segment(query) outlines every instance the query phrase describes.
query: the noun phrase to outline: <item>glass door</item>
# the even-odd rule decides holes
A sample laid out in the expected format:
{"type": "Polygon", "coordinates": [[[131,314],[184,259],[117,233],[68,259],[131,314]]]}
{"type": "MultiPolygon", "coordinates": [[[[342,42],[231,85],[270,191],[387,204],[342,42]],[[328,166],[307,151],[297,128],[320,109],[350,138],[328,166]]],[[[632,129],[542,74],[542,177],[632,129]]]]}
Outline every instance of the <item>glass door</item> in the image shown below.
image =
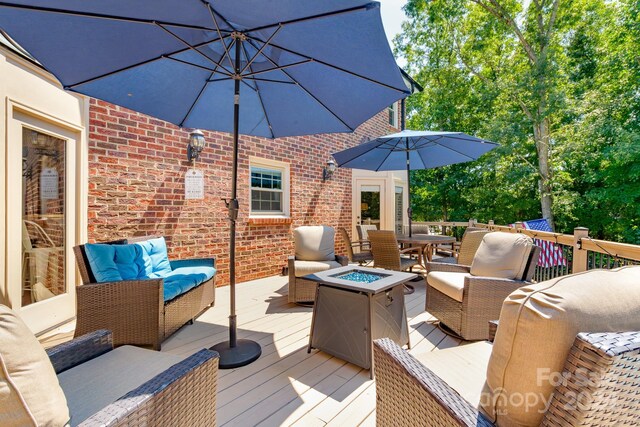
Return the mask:
{"type": "Polygon", "coordinates": [[[353,217],[353,236],[358,236],[356,226],[361,224],[374,225],[379,229],[387,229],[385,223],[385,219],[387,215],[385,211],[385,180],[381,179],[374,179],[364,178],[354,180],[352,213],[353,217]]]}
{"type": "Polygon", "coordinates": [[[75,175],[77,138],[75,134],[14,110],[8,141],[6,164],[7,176],[7,220],[6,243],[7,265],[6,272],[10,304],[36,334],[72,318],[75,313],[75,272],[72,250],[75,239],[75,175]]]}

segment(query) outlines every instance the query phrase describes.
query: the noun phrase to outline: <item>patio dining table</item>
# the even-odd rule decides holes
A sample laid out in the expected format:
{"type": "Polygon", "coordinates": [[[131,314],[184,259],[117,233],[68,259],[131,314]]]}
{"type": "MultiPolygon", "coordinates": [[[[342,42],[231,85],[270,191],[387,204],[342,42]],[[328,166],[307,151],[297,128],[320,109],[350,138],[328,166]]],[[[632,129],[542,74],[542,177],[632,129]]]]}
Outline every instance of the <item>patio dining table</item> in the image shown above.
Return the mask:
{"type": "Polygon", "coordinates": [[[456,241],[455,237],[440,235],[412,234],[412,236],[401,234],[397,234],[396,236],[398,243],[405,245],[416,246],[422,246],[423,252],[424,262],[431,262],[433,249],[438,245],[445,244],[454,244],[456,241]]]}

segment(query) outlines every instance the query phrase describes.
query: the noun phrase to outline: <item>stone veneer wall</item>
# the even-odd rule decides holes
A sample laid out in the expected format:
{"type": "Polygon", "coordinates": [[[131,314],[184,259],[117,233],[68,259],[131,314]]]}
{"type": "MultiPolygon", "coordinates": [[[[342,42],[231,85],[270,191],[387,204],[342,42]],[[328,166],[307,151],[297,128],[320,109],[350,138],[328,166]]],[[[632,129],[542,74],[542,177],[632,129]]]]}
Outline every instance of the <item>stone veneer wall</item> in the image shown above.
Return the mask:
{"type": "MultiPolygon", "coordinates": [[[[205,131],[206,147],[197,163],[197,168],[205,172],[205,200],[184,200],[184,174],[192,166],[186,159],[188,133],[171,124],[101,101],[93,99],[90,108],[88,235],[91,242],[106,241],[134,235],[164,235],[167,239],[170,258],[215,257],[218,270],[217,285],[227,285],[229,272],[227,211],[222,199],[230,197],[231,186],[232,138],[230,134],[205,131]]],[[[241,282],[278,274],[293,251],[292,229],[301,225],[323,224],[351,229],[352,189],[351,170],[339,168],[330,180],[322,182],[322,169],[332,153],[358,144],[366,137],[375,137],[397,130],[388,126],[388,114],[385,110],[359,127],[354,134],[334,134],[284,138],[273,140],[240,135],[238,200],[241,208],[237,229],[237,281],[241,282]],[[282,161],[290,164],[290,220],[249,219],[249,156],[282,161]]],[[[346,254],[341,240],[337,234],[336,243],[337,254],[346,254]]]]}

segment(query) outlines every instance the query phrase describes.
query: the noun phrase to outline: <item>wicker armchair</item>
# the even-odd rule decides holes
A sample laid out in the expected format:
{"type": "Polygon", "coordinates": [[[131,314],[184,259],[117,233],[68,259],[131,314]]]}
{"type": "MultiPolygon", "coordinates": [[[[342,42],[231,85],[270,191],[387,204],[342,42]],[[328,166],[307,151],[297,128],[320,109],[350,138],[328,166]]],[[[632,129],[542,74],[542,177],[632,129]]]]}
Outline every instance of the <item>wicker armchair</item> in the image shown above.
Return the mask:
{"type": "Polygon", "coordinates": [[[377,404],[376,413],[378,425],[411,426],[415,425],[434,426],[523,426],[636,426],[640,418],[640,318],[629,314],[640,312],[639,265],[607,270],[593,270],[559,277],[519,288],[507,297],[501,307],[499,323],[491,322],[495,337],[492,344],[482,341],[417,355],[421,363],[388,339],[376,342],[374,348],[375,373],[377,381],[377,404]]]}
{"type": "Polygon", "coordinates": [[[509,259],[513,263],[524,266],[511,278],[499,277],[503,274],[487,274],[477,275],[474,269],[477,258],[485,256],[490,251],[488,246],[483,250],[479,249],[471,266],[433,262],[429,264],[429,272],[427,276],[426,303],[425,310],[438,319],[440,323],[456,335],[466,340],[486,340],[489,335],[488,321],[499,318],[502,303],[509,294],[531,281],[539,258],[540,248],[534,245],[527,236],[508,233],[490,233],[484,235],[483,242],[491,235],[508,240],[529,239],[523,244],[518,242],[516,246],[510,246],[507,241],[502,248],[506,253],[512,253],[514,248],[520,248],[520,257],[516,256],[509,259]]]}
{"type": "MultiPolygon", "coordinates": [[[[75,337],[100,329],[107,329],[113,332],[113,342],[116,347],[125,344],[148,346],[159,351],[163,341],[187,323],[192,321],[206,309],[214,304],[215,296],[215,276],[209,280],[181,295],[165,303],[163,293],[163,278],[143,279],[96,283],[83,244],[73,248],[83,285],[76,288],[77,302],[77,311],[75,337]]],[[[170,260],[172,270],[181,267],[203,266],[215,267],[215,259],[211,258],[170,260]]],[[[132,243],[147,240],[153,237],[135,237],[107,243],[116,244],[132,243]]]]}
{"type": "Polygon", "coordinates": [[[339,231],[344,243],[347,250],[347,255],[350,262],[355,262],[361,265],[366,264],[373,260],[373,256],[370,250],[362,251],[362,242],[352,242],[350,238],[346,229],[341,227],[339,231]],[[354,252],[354,248],[360,249],[360,252],[354,252]]]}
{"type": "MultiPolygon", "coordinates": [[[[74,422],[74,413],[72,412],[72,424],[84,426],[126,426],[135,425],[158,426],[208,426],[216,424],[216,397],[218,366],[218,353],[208,350],[201,350],[154,376],[148,381],[124,394],[112,403],[108,403],[97,412],[85,419],[74,422]]],[[[101,362],[113,349],[112,335],[109,331],[99,330],[49,349],[47,353],[59,377],[68,376],[72,369],[88,362],[100,368],[101,362]]],[[[136,351],[148,351],[148,359],[138,360],[138,364],[163,354],[139,349],[136,351]]],[[[94,390],[90,399],[103,399],[99,390],[94,390]]],[[[110,364],[105,364],[106,370],[115,368],[110,364]]],[[[75,402],[70,401],[67,395],[69,406],[73,407],[75,402]]],[[[60,381],[64,390],[64,380],[60,381]]],[[[101,376],[109,373],[100,372],[101,376]]]]}
{"type": "Polygon", "coordinates": [[[369,231],[368,235],[374,260],[374,267],[397,271],[411,271],[413,267],[418,266],[425,267],[422,265],[423,255],[422,247],[412,247],[400,250],[394,231],[380,230],[375,231],[369,231]],[[415,258],[408,257],[403,257],[404,254],[416,255],[415,258]]]}
{"type": "Polygon", "coordinates": [[[484,229],[479,229],[469,230],[469,226],[463,235],[460,244],[456,243],[455,252],[452,256],[444,258],[440,258],[432,262],[427,262],[426,265],[427,272],[430,271],[431,264],[438,263],[457,264],[470,266],[483,238],[485,234],[489,233],[491,231],[484,229]]]}
{"type": "MultiPolygon", "coordinates": [[[[640,388],[640,332],[619,333],[582,333],[577,336],[566,360],[562,377],[566,379],[554,391],[550,405],[543,418],[541,426],[636,426],[640,417],[638,392],[640,388]],[[576,405],[576,397],[590,397],[576,405]]],[[[462,397],[444,381],[391,340],[385,338],[374,341],[374,365],[376,381],[376,420],[378,426],[453,426],[486,427],[495,425],[473,405],[462,397]]]]}
{"type": "Polygon", "coordinates": [[[335,232],[332,227],[324,226],[302,226],[295,229],[293,233],[295,245],[295,255],[288,258],[288,271],[289,275],[288,290],[288,301],[292,303],[314,303],[316,296],[317,282],[304,279],[303,276],[347,265],[349,261],[347,257],[336,255],[334,250],[335,232]]]}

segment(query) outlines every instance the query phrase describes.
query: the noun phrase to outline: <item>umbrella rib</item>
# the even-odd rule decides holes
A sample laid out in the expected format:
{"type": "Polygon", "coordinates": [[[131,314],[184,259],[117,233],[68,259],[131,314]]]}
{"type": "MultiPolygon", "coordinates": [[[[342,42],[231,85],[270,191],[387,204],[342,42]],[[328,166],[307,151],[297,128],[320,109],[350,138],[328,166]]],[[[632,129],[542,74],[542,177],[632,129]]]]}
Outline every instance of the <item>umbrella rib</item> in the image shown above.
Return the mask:
{"type": "MultiPolygon", "coordinates": [[[[186,65],[205,70],[211,72],[212,74],[219,73],[225,75],[227,74],[216,70],[216,68],[212,68],[197,64],[191,62],[168,56],[163,57],[165,58],[179,63],[186,65]]],[[[227,76],[228,79],[231,76],[227,76]]]]}
{"type": "Polygon", "coordinates": [[[249,60],[248,60],[248,56],[246,50],[245,51],[245,55],[248,61],[249,62],[243,68],[239,74],[243,74],[251,65],[255,60],[263,51],[270,43],[271,41],[278,33],[283,27],[282,26],[278,26],[278,27],[273,33],[260,48],[253,57],[249,60]]]}
{"type": "Polygon", "coordinates": [[[353,157],[346,161],[341,163],[339,166],[341,167],[346,164],[366,154],[370,151],[374,149],[380,147],[376,145],[375,147],[370,150],[365,151],[353,157]]]}
{"type": "MultiPolygon", "coordinates": [[[[257,81],[255,84],[256,88],[255,89],[266,121],[270,131],[272,139],[274,139],[275,135],[265,107],[264,104],[257,81]]],[[[248,53],[244,44],[240,46],[242,46],[244,54],[246,59],[248,59],[248,53]]],[[[248,66],[250,71],[252,71],[250,64],[248,66]]],[[[292,82],[293,84],[296,82],[292,82]]]]}
{"type": "MultiPolygon", "coordinates": [[[[430,141],[439,146],[459,154],[472,160],[476,160],[477,159],[473,157],[454,149],[441,144],[436,140],[430,140],[430,141]]],[[[441,136],[437,139],[442,139],[443,137],[441,136]]]]}
{"type": "Polygon", "coordinates": [[[209,79],[215,74],[214,70],[205,82],[199,93],[189,109],[183,119],[179,124],[179,127],[183,128],[183,125],[189,117],[191,114],[196,105],[199,101],[201,97],[209,83],[209,79]]]}
{"type": "Polygon", "coordinates": [[[285,81],[269,79],[264,78],[252,77],[243,77],[243,79],[247,79],[249,80],[266,82],[275,83],[279,83],[286,84],[295,85],[295,82],[285,81]]]}
{"type": "MultiPolygon", "coordinates": [[[[299,87],[338,120],[351,131],[356,130],[350,126],[341,118],[334,112],[329,108],[320,100],[307,89],[298,81],[297,81],[288,73],[284,69],[279,69],[279,71],[286,75],[290,79],[299,87]]],[[[267,55],[263,53],[262,55],[270,62],[275,66],[273,67],[278,67],[277,63],[267,55]]],[[[249,43],[251,43],[254,48],[256,47],[253,43],[253,38],[249,37],[249,43]]]]}
{"type": "Polygon", "coordinates": [[[374,7],[380,7],[372,3],[368,3],[368,4],[360,6],[353,7],[337,11],[327,12],[315,15],[299,18],[289,20],[276,23],[269,24],[247,30],[246,33],[249,33],[271,28],[277,26],[281,26],[319,19],[363,10],[368,10],[374,7]]]}
{"type": "MultiPolygon", "coordinates": [[[[383,160],[376,169],[376,171],[380,171],[380,169],[384,163],[391,155],[394,151],[395,150],[389,150],[389,151],[383,160]]],[[[396,145],[397,147],[397,144],[396,145]]]]}
{"type": "MultiPolygon", "coordinates": [[[[215,19],[215,14],[212,8],[210,3],[206,3],[211,17],[214,24],[217,32],[220,38],[222,39],[221,31],[218,24],[216,17],[215,19]]],[[[229,50],[224,42],[225,41],[221,41],[225,51],[225,54],[229,59],[230,64],[232,61],[229,51],[229,50]]],[[[221,59],[221,63],[224,59],[224,55],[221,59]]]]}
{"type": "MultiPolygon", "coordinates": [[[[303,58],[312,60],[317,63],[367,81],[408,95],[410,92],[408,88],[400,89],[390,85],[362,75],[337,66],[318,59],[317,58],[313,58],[305,54],[271,43],[271,46],[280,50],[299,56],[303,58]]],[[[264,44],[264,41],[257,37],[253,36],[246,36],[250,39],[264,44]]]]}
{"type": "MultiPolygon", "coordinates": [[[[97,76],[70,85],[64,86],[65,89],[69,89],[108,77],[112,75],[132,69],[141,66],[163,59],[175,59],[173,58],[168,58],[172,55],[176,55],[190,50],[190,47],[189,47],[167,54],[163,54],[153,58],[137,63],[97,76]]],[[[219,41],[219,39],[203,42],[193,46],[195,47],[201,47],[214,42],[219,41]]],[[[225,74],[219,71],[217,71],[220,73],[225,74]]]]}
{"type": "Polygon", "coordinates": [[[249,77],[274,71],[280,71],[284,69],[304,64],[311,62],[313,62],[313,59],[304,59],[306,60],[296,62],[281,66],[276,66],[272,68],[267,69],[249,73],[242,77],[249,77]]]}
{"type": "Polygon", "coordinates": [[[173,26],[171,27],[199,30],[211,31],[214,29],[203,26],[193,25],[139,18],[127,17],[97,13],[76,11],[49,7],[29,5],[22,5],[4,2],[0,2],[0,7],[26,10],[44,12],[59,14],[82,17],[93,18],[126,22],[154,25],[158,24],[173,26]]]}
{"type": "MultiPolygon", "coordinates": [[[[176,34],[171,31],[161,24],[157,22],[157,26],[162,29],[170,35],[181,42],[191,50],[195,52],[210,62],[221,68],[225,71],[230,75],[234,74],[223,65],[221,63],[214,60],[190,44],[185,40],[176,34]]],[[[225,42],[222,40],[223,44],[225,42]]]]}

